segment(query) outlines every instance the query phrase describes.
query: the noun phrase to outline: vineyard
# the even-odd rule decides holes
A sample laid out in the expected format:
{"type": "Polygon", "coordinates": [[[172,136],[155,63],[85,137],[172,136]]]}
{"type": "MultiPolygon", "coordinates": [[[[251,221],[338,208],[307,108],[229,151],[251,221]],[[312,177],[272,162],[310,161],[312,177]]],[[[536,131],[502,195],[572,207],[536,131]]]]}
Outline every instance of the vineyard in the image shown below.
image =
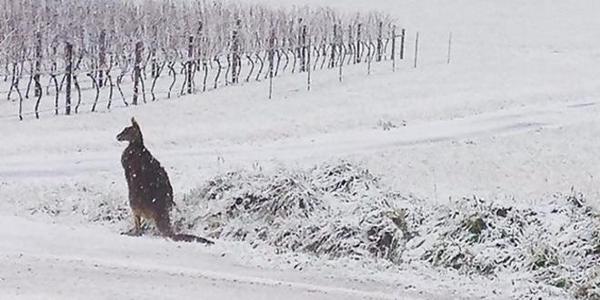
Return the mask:
{"type": "Polygon", "coordinates": [[[109,110],[113,107],[134,105],[182,95],[199,93],[245,82],[270,80],[269,97],[271,99],[273,78],[287,74],[304,73],[303,79],[310,91],[311,73],[328,69],[338,72],[341,81],[344,67],[363,63],[370,73],[372,63],[390,60],[395,68],[396,60],[404,58],[405,30],[397,27],[391,17],[382,13],[343,13],[327,8],[313,8],[275,9],[259,5],[245,5],[229,2],[151,0],[136,1],[118,0],[0,0],[0,38],[0,96],[15,104],[18,112],[6,117],[37,118],[44,114],[69,115],[87,111],[109,110]]]}

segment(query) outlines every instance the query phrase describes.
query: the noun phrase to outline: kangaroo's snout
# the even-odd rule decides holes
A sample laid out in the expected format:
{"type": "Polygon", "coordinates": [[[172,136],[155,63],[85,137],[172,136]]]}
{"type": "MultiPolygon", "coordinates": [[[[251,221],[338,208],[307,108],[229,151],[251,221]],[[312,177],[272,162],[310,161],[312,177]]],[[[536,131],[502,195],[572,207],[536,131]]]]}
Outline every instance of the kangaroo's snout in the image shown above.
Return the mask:
{"type": "Polygon", "coordinates": [[[117,141],[124,141],[123,132],[119,133],[116,137],[117,141]]]}

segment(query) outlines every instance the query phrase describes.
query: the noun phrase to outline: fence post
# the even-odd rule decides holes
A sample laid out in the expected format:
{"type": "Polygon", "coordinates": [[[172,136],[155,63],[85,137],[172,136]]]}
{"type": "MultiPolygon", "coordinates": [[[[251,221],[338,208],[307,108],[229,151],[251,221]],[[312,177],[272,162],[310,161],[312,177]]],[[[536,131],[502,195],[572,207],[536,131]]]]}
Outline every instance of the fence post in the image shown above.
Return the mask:
{"type": "Polygon", "coordinates": [[[104,68],[106,65],[106,32],[107,31],[103,30],[100,32],[99,43],[99,66],[98,81],[98,85],[101,89],[104,85],[104,68]]]}
{"type": "Polygon", "coordinates": [[[190,35],[188,39],[188,57],[186,77],[187,77],[186,81],[187,85],[187,94],[192,94],[193,92],[193,75],[194,69],[193,71],[194,42],[194,36],[190,35]]]}
{"type": "Polygon", "coordinates": [[[330,62],[329,66],[330,68],[334,68],[335,66],[335,60],[336,42],[336,38],[338,34],[338,28],[337,24],[334,24],[333,31],[333,36],[331,46],[330,62]]]}
{"type": "MultiPolygon", "coordinates": [[[[306,59],[307,61],[307,29],[306,25],[303,25],[301,30],[301,34],[300,41],[302,46],[301,55],[301,63],[300,72],[305,72],[307,68],[306,66],[307,64],[306,59]]],[[[300,22],[302,22],[302,19],[300,19],[300,22]]]]}
{"type": "Polygon", "coordinates": [[[141,76],[141,66],[143,46],[143,42],[142,41],[138,41],[135,45],[135,50],[134,73],[134,78],[133,97],[132,104],[134,105],[138,105],[139,87],[141,76]]]}
{"type": "Polygon", "coordinates": [[[383,22],[380,22],[379,25],[378,33],[377,46],[377,56],[376,61],[379,62],[382,60],[383,43],[382,39],[383,31],[383,22]]]}
{"type": "MultiPolygon", "coordinates": [[[[73,64],[72,60],[73,54],[73,45],[67,42],[65,48],[66,58],[65,81],[66,79],[65,88],[66,99],[65,106],[65,114],[70,116],[71,110],[71,86],[72,76],[73,64]]],[[[58,114],[58,108],[56,108],[56,114],[58,114]]]]}
{"type": "Polygon", "coordinates": [[[395,72],[396,68],[396,25],[393,25],[392,29],[391,38],[392,36],[392,41],[391,58],[392,62],[393,72],[395,72]]]}
{"type": "Polygon", "coordinates": [[[37,97],[41,97],[42,93],[42,89],[40,85],[39,86],[40,76],[41,67],[42,53],[42,36],[41,32],[37,32],[36,34],[36,38],[35,57],[36,58],[35,67],[34,81],[37,83],[34,88],[34,96],[37,97]]]}
{"type": "MultiPolygon", "coordinates": [[[[312,68],[311,63],[312,43],[312,39],[309,39],[308,44],[308,48],[307,59],[308,63],[307,74],[307,91],[310,91],[311,89],[311,72],[312,68]]],[[[307,25],[303,26],[306,27],[306,26],[307,25]]]]}
{"type": "Polygon", "coordinates": [[[419,39],[419,32],[416,33],[415,45],[414,62],[414,68],[417,68],[418,57],[419,39]]]}
{"type": "Polygon", "coordinates": [[[236,23],[236,27],[232,34],[232,71],[232,83],[235,84],[239,82],[239,74],[238,70],[240,67],[239,62],[240,64],[240,43],[239,32],[241,24],[241,20],[237,18],[236,23]]]}
{"type": "Polygon", "coordinates": [[[450,32],[449,36],[448,49],[447,60],[447,64],[450,64],[451,62],[451,55],[452,39],[452,32],[450,32]]]}
{"type": "Polygon", "coordinates": [[[275,36],[275,30],[273,27],[269,41],[268,59],[269,61],[269,99],[272,99],[273,87],[274,64],[274,58],[275,36]]]}
{"type": "Polygon", "coordinates": [[[203,54],[202,49],[203,43],[205,39],[204,40],[203,32],[204,24],[201,20],[198,24],[197,39],[197,44],[199,45],[197,51],[197,56],[198,62],[197,62],[200,67],[201,64],[204,71],[203,86],[202,91],[205,92],[207,88],[208,66],[207,57],[205,51],[203,54]]]}
{"type": "Polygon", "coordinates": [[[370,75],[371,73],[371,66],[373,58],[375,55],[375,45],[373,45],[372,40],[369,40],[368,44],[365,43],[365,44],[368,48],[367,59],[367,65],[368,73],[366,74],[370,75]]]}
{"type": "Polygon", "coordinates": [[[355,63],[361,63],[361,42],[362,26],[363,26],[362,24],[358,24],[357,33],[356,50],[356,54],[355,63]]]}
{"type": "MultiPolygon", "coordinates": [[[[158,77],[159,66],[158,66],[156,54],[157,50],[157,42],[153,41],[151,45],[150,53],[151,67],[151,78],[153,78],[154,82],[158,77]]],[[[158,35],[157,30],[158,32],[157,26],[155,25],[152,30],[154,35],[158,35]]],[[[153,94],[153,101],[155,100],[153,94]]]]}
{"type": "Polygon", "coordinates": [[[344,49],[343,48],[343,29],[341,25],[337,27],[339,28],[338,32],[338,35],[336,39],[336,42],[338,46],[340,59],[339,70],[339,81],[342,82],[343,80],[343,68],[345,55],[342,53],[344,49]]]}
{"type": "Polygon", "coordinates": [[[349,25],[348,27],[349,37],[347,45],[350,52],[351,58],[348,62],[349,65],[352,62],[350,61],[355,62],[353,47],[354,47],[354,38],[353,34],[354,34],[352,25],[349,25]]]}
{"type": "Polygon", "coordinates": [[[401,32],[401,41],[400,56],[400,60],[404,60],[405,43],[406,29],[403,28],[401,32]]]}

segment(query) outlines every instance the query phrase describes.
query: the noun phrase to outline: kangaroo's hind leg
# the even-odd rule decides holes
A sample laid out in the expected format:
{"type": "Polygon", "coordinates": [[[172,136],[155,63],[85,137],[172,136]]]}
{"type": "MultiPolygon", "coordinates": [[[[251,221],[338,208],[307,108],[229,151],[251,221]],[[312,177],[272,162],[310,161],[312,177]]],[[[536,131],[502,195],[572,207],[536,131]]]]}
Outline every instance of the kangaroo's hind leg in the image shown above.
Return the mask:
{"type": "Polygon", "coordinates": [[[140,236],[141,234],[141,216],[139,212],[135,210],[133,210],[134,226],[134,228],[133,228],[128,231],[122,233],[123,235],[136,236],[140,236]]]}
{"type": "Polygon", "coordinates": [[[157,228],[163,237],[171,237],[173,233],[172,230],[170,222],[170,217],[168,212],[164,212],[158,215],[157,215],[155,219],[154,220],[157,228]]]}

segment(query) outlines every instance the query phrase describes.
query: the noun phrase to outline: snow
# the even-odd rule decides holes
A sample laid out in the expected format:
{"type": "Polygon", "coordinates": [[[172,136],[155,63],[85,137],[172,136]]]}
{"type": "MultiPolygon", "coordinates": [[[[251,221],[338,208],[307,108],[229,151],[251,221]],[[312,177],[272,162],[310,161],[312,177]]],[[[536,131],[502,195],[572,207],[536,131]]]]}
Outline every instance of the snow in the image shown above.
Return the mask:
{"type": "Polygon", "coordinates": [[[314,296],[323,299],[336,299],[340,297],[351,299],[373,298],[378,299],[393,299],[394,292],[388,287],[387,291],[372,290],[364,283],[342,278],[318,278],[298,273],[257,269],[237,265],[224,254],[220,255],[215,249],[208,249],[200,245],[179,245],[159,239],[144,239],[114,236],[112,232],[98,228],[84,228],[35,222],[15,217],[5,217],[0,220],[3,236],[0,278],[0,293],[5,296],[29,299],[68,298],[104,299],[113,298],[154,299],[158,297],[168,299],[194,298],[200,296],[206,299],[227,299],[233,297],[248,299],[264,299],[265,295],[278,298],[303,299],[314,296]],[[7,230],[17,225],[20,231],[7,230]],[[86,243],[72,243],[78,240],[86,243]]]}
{"type": "MultiPolygon", "coordinates": [[[[475,1],[471,0],[384,1],[351,1],[329,0],[325,3],[341,10],[376,8],[392,13],[409,31],[408,49],[412,49],[415,30],[419,30],[422,44],[418,69],[412,69],[412,51],[393,74],[389,63],[373,64],[373,74],[367,77],[365,67],[347,67],[342,84],[334,71],[314,72],[311,92],[307,92],[303,75],[287,75],[274,81],[274,100],[267,100],[268,82],[244,84],[200,94],[126,108],[117,106],[110,112],[86,113],[70,117],[43,114],[39,121],[29,115],[23,123],[15,120],[16,104],[0,101],[0,240],[0,295],[4,298],[37,299],[95,298],[171,298],[318,299],[362,298],[385,299],[519,298],[541,291],[528,272],[514,269],[491,278],[418,263],[395,266],[377,259],[326,258],[293,251],[280,253],[271,245],[252,246],[247,242],[223,238],[214,247],[169,242],[156,237],[130,238],[118,234],[132,226],[127,205],[127,189],[119,159],[124,146],[114,138],[134,115],[139,122],[148,148],[167,170],[173,185],[180,216],[192,216],[196,208],[183,201],[215,176],[242,170],[271,176],[282,170],[303,170],[344,161],[366,168],[397,194],[418,198],[437,208],[472,195],[498,204],[546,213],[561,202],[553,195],[581,191],[592,208],[598,206],[600,163],[598,154],[600,77],[599,2],[590,0],[475,1]],[[448,32],[453,32],[453,63],[445,65],[448,32]]],[[[543,220],[552,233],[581,221],[548,213],[543,220]]],[[[272,5],[323,5],[325,1],[302,0],[285,3],[269,0],[272,5]]],[[[574,296],[548,287],[540,295],[562,299],[574,296]]],[[[561,243],[574,237],[548,234],[543,241],[561,243]]],[[[567,254],[563,265],[575,268],[579,256],[567,254]]],[[[460,225],[462,219],[447,219],[448,230],[460,225]]],[[[563,234],[586,235],[574,229],[563,234]]],[[[477,210],[466,207],[461,216],[477,210]]],[[[195,233],[206,233],[199,226],[195,233]]]]}

